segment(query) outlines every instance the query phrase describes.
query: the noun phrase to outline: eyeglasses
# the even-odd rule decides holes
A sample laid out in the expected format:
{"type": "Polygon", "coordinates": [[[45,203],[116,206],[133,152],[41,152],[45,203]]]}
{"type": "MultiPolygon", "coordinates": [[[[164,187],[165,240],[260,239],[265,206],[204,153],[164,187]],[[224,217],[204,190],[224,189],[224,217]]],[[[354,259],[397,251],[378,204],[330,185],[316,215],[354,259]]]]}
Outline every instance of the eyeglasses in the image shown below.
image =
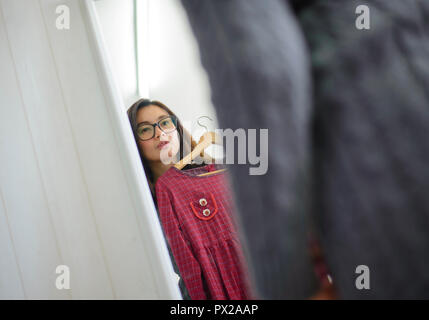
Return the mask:
{"type": "Polygon", "coordinates": [[[174,116],[168,116],[159,120],[157,123],[151,124],[143,123],[145,124],[139,124],[137,130],[137,134],[139,138],[139,139],[144,140],[143,141],[152,139],[155,135],[155,127],[158,126],[163,133],[168,133],[172,132],[177,129],[177,118],[174,116]]]}

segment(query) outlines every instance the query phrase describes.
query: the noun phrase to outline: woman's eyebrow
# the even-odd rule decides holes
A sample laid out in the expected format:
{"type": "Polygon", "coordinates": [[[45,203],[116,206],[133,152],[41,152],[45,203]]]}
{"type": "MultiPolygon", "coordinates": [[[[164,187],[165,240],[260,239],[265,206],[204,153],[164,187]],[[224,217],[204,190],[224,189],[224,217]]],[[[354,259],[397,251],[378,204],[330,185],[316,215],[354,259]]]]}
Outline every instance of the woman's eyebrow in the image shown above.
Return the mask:
{"type": "MultiPolygon", "coordinates": [[[[137,124],[137,126],[138,126],[142,124],[153,124],[148,121],[143,121],[137,124]]],[[[170,115],[162,115],[158,117],[157,120],[159,120],[164,117],[168,117],[170,115]]]]}

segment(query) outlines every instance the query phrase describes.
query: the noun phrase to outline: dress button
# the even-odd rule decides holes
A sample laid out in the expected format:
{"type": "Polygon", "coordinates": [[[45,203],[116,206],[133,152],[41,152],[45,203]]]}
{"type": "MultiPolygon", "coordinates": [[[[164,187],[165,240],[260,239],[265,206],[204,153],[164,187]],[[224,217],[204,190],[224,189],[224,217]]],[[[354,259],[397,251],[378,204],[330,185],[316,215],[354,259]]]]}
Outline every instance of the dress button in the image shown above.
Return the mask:
{"type": "Polygon", "coordinates": [[[201,198],[199,201],[199,204],[202,206],[206,206],[207,204],[207,200],[205,198],[201,198]]]}
{"type": "Polygon", "coordinates": [[[210,210],[208,209],[204,209],[203,211],[203,215],[206,216],[210,215],[210,210]]]}

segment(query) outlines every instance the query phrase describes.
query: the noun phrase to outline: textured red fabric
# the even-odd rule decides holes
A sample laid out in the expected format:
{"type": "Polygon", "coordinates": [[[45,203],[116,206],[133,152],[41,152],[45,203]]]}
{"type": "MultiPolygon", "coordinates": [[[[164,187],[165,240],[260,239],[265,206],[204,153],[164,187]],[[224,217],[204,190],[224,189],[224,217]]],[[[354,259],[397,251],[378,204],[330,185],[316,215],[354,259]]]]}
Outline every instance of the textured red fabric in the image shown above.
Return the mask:
{"type": "Polygon", "coordinates": [[[247,270],[233,215],[233,206],[232,199],[225,173],[222,172],[200,177],[197,175],[206,172],[216,170],[215,165],[211,164],[201,167],[182,171],[173,167],[166,171],[156,182],[156,195],[160,220],[180,273],[192,300],[207,299],[213,300],[222,299],[240,300],[252,298],[247,270]]]}

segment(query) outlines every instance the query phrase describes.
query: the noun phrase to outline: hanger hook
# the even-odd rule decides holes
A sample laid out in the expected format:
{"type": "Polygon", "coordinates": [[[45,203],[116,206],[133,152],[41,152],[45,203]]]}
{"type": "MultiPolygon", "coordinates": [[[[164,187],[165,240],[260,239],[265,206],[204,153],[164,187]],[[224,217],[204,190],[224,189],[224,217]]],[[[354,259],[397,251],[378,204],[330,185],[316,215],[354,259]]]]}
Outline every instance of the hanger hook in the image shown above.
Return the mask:
{"type": "Polygon", "coordinates": [[[206,133],[210,131],[208,130],[207,126],[201,124],[200,121],[201,118],[207,118],[211,121],[213,121],[210,117],[206,116],[200,116],[197,121],[198,125],[204,128],[205,128],[206,132],[206,133]]]}

